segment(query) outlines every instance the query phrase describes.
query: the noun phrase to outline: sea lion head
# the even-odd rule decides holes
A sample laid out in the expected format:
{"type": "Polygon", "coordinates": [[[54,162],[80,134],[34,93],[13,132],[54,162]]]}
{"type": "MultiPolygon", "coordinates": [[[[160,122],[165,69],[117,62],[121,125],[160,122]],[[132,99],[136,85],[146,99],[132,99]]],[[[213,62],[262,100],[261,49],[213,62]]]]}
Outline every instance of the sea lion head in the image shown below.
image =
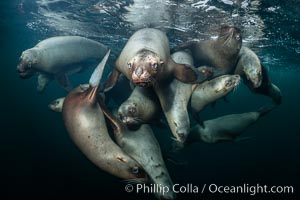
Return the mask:
{"type": "Polygon", "coordinates": [[[250,68],[244,68],[245,71],[245,75],[247,79],[247,81],[250,81],[251,82],[251,86],[254,88],[258,88],[262,83],[262,71],[261,67],[257,68],[252,68],[248,67],[250,68]]]}
{"type": "Polygon", "coordinates": [[[17,70],[21,78],[28,78],[34,75],[35,70],[33,70],[33,65],[37,63],[37,53],[36,51],[32,49],[28,49],[22,53],[20,58],[19,59],[19,65],[17,66],[17,70]]]}
{"type": "Polygon", "coordinates": [[[240,82],[240,76],[238,75],[225,75],[218,77],[212,80],[212,83],[214,83],[215,91],[216,93],[220,93],[221,92],[226,94],[233,90],[240,82]]]}
{"type": "Polygon", "coordinates": [[[133,102],[127,101],[128,102],[124,102],[120,107],[118,111],[119,117],[124,124],[131,129],[138,129],[141,124],[143,123],[142,120],[137,117],[138,116],[139,116],[138,110],[137,108],[137,104],[133,102]]]}
{"type": "Polygon", "coordinates": [[[53,101],[48,105],[49,109],[50,109],[56,112],[62,112],[63,103],[65,99],[65,97],[61,97],[63,98],[59,98],[53,101]]]}
{"type": "Polygon", "coordinates": [[[219,35],[218,40],[222,42],[223,46],[227,46],[228,47],[234,51],[238,51],[241,49],[242,43],[242,37],[241,30],[238,28],[233,26],[223,25],[220,30],[220,31],[219,35]]]}
{"type": "Polygon", "coordinates": [[[143,87],[147,87],[153,84],[157,75],[162,69],[162,67],[164,63],[157,54],[154,53],[150,51],[141,51],[135,56],[127,63],[129,70],[130,70],[131,80],[135,85],[143,87]]]}

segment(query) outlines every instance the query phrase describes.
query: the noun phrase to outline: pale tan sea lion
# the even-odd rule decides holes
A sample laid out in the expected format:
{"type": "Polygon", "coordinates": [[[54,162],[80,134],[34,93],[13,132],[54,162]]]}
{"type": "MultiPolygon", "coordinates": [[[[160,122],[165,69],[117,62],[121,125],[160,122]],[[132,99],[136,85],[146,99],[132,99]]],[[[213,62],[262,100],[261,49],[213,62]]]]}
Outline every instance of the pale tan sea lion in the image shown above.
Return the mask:
{"type": "Polygon", "coordinates": [[[192,94],[191,99],[191,104],[192,114],[196,121],[204,126],[203,122],[198,115],[198,113],[202,110],[209,104],[213,103],[220,98],[224,97],[234,89],[240,82],[240,76],[238,75],[223,75],[208,81],[206,81],[196,86],[192,94]]]}
{"type": "Polygon", "coordinates": [[[239,74],[243,77],[245,82],[248,87],[252,92],[268,96],[277,104],[281,104],[282,100],[282,97],[280,89],[274,84],[271,81],[270,76],[266,67],[261,64],[260,60],[256,54],[250,49],[246,47],[242,47],[240,53],[238,62],[234,73],[239,74]]]}
{"type": "Polygon", "coordinates": [[[161,187],[166,187],[170,189],[165,193],[162,191],[156,191],[155,194],[159,199],[175,199],[175,194],[173,190],[172,191],[173,184],[166,167],[164,162],[159,143],[156,139],[150,126],[146,124],[141,125],[140,128],[134,131],[130,131],[125,125],[108,110],[100,99],[99,103],[106,117],[110,122],[112,124],[116,141],[126,153],[135,159],[144,169],[147,173],[151,179],[151,183],[161,187]]]}
{"type": "Polygon", "coordinates": [[[175,63],[170,55],[169,45],[169,41],[165,33],[157,29],[151,28],[145,28],[137,31],[131,36],[117,59],[115,68],[109,77],[105,85],[105,91],[107,91],[115,85],[120,74],[121,73],[125,75],[133,84],[144,87],[157,84],[163,80],[169,79],[174,77],[179,80],[186,83],[201,82],[205,81],[209,77],[213,75],[213,72],[206,68],[200,71],[196,70],[193,66],[175,63]]]}
{"type": "Polygon", "coordinates": [[[81,71],[83,68],[79,64],[90,59],[99,59],[103,58],[105,54],[108,50],[108,47],[100,43],[83,37],[77,36],[60,36],[56,37],[52,37],[42,41],[32,48],[25,50],[22,54],[20,58],[20,62],[17,69],[21,78],[29,78],[38,72],[38,86],[37,88],[39,92],[43,91],[47,85],[52,79],[56,79],[61,86],[69,91],[72,88],[69,82],[67,75],[81,71]]]}
{"type": "Polygon", "coordinates": [[[136,128],[140,126],[141,124],[145,124],[148,123],[155,118],[155,116],[159,117],[160,111],[161,111],[158,99],[157,98],[155,93],[154,93],[152,88],[147,88],[136,86],[127,100],[121,104],[118,110],[118,114],[123,123],[127,125],[130,128],[136,128]]]}
{"type": "Polygon", "coordinates": [[[244,132],[247,128],[253,124],[262,116],[263,116],[272,110],[275,107],[271,106],[269,107],[265,107],[259,110],[254,112],[250,112],[239,114],[235,114],[227,115],[217,118],[210,120],[204,121],[204,128],[198,124],[192,128],[188,138],[187,143],[188,144],[201,141],[207,143],[217,143],[227,141],[233,141],[244,132]]]}
{"type": "MultiPolygon", "coordinates": [[[[158,97],[163,111],[175,140],[180,143],[184,143],[189,133],[190,125],[189,115],[188,113],[187,106],[193,90],[192,84],[183,83],[176,79],[155,85],[154,84],[154,89],[158,97]]],[[[172,55],[173,60],[178,63],[190,65],[193,65],[193,59],[189,53],[184,51],[180,51],[173,54],[172,55]]]]}

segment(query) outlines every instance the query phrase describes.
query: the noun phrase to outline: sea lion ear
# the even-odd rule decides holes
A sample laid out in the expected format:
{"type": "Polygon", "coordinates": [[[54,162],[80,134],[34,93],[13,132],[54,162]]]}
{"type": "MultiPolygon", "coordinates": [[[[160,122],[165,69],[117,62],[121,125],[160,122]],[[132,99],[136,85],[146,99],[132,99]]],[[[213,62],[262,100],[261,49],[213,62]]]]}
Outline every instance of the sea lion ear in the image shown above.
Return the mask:
{"type": "Polygon", "coordinates": [[[176,67],[175,65],[173,73],[175,77],[175,78],[182,82],[187,83],[200,83],[206,80],[207,78],[204,74],[199,71],[194,67],[190,65],[180,64],[176,64],[176,67]]]}

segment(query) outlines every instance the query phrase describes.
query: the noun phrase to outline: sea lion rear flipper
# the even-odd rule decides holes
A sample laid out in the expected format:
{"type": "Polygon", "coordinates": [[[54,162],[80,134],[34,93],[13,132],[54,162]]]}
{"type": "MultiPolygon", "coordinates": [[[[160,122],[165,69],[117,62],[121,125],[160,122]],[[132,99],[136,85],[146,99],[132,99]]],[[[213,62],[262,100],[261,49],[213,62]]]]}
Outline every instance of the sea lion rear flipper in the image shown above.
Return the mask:
{"type": "Polygon", "coordinates": [[[118,70],[114,69],[113,70],[109,75],[107,80],[105,81],[103,90],[105,91],[103,92],[106,92],[112,89],[116,84],[121,73],[118,70]]]}
{"type": "Polygon", "coordinates": [[[44,73],[39,73],[38,76],[38,80],[37,91],[41,93],[41,91],[42,93],[48,84],[53,78],[51,76],[44,73]]]}
{"type": "Polygon", "coordinates": [[[59,85],[66,90],[69,91],[73,88],[66,74],[60,74],[55,77],[55,78],[59,85]]]}

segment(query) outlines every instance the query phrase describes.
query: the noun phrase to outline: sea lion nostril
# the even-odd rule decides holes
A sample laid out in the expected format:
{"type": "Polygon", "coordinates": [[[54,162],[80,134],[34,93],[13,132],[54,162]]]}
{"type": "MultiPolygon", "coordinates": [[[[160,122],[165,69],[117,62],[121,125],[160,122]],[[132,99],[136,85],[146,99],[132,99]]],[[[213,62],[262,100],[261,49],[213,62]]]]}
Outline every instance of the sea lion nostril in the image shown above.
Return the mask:
{"type": "Polygon", "coordinates": [[[143,73],[143,71],[142,67],[138,67],[135,71],[136,76],[140,77],[143,73]]]}

